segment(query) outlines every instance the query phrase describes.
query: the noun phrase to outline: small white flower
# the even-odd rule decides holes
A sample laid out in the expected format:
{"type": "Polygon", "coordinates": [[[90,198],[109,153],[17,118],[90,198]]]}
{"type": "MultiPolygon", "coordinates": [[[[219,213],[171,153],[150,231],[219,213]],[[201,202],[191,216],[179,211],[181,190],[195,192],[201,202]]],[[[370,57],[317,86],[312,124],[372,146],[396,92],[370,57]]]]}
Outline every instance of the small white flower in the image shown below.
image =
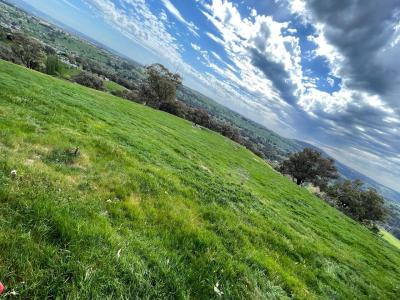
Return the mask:
{"type": "Polygon", "coordinates": [[[217,295],[221,297],[224,293],[219,289],[219,282],[217,282],[214,287],[214,291],[217,295]]]}
{"type": "Polygon", "coordinates": [[[17,170],[12,170],[10,174],[12,177],[16,177],[17,175],[17,170]]]}

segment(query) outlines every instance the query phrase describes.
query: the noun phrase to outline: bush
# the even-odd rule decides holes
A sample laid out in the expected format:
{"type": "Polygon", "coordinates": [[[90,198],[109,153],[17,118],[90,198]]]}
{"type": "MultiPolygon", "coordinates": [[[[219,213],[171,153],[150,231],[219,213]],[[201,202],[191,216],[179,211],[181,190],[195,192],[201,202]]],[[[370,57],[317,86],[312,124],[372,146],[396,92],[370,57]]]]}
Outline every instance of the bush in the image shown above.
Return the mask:
{"type": "Polygon", "coordinates": [[[160,110],[167,112],[174,115],[182,118],[186,118],[187,109],[186,105],[185,105],[179,101],[175,101],[166,101],[161,103],[159,107],[160,110]]]}
{"type": "Polygon", "coordinates": [[[203,126],[207,128],[211,128],[212,122],[210,115],[203,109],[193,108],[189,108],[186,115],[186,118],[190,121],[196,124],[203,126]]]}
{"type": "Polygon", "coordinates": [[[326,193],[329,200],[336,207],[350,217],[372,229],[376,229],[376,222],[382,222],[386,219],[388,212],[384,205],[384,199],[375,189],[369,188],[366,190],[363,189],[363,183],[359,180],[352,181],[348,180],[336,183],[328,188],[327,188],[326,193]]]}
{"type": "Polygon", "coordinates": [[[45,67],[46,74],[53,75],[57,75],[61,73],[62,66],[57,56],[55,55],[48,55],[46,61],[46,69],[45,67]]]}
{"type": "Polygon", "coordinates": [[[20,58],[12,51],[8,48],[1,44],[0,45],[0,59],[2,59],[16,64],[23,65],[23,64],[20,58]]]}
{"type": "Polygon", "coordinates": [[[116,91],[112,91],[111,93],[116,96],[119,97],[132,101],[137,102],[139,102],[138,94],[136,91],[128,90],[118,91],[120,90],[116,91]]]}
{"type": "Polygon", "coordinates": [[[82,72],[74,76],[73,76],[72,80],[75,82],[84,86],[103,91],[105,90],[103,80],[97,76],[93,74],[89,73],[85,71],[82,71],[82,72]]]}

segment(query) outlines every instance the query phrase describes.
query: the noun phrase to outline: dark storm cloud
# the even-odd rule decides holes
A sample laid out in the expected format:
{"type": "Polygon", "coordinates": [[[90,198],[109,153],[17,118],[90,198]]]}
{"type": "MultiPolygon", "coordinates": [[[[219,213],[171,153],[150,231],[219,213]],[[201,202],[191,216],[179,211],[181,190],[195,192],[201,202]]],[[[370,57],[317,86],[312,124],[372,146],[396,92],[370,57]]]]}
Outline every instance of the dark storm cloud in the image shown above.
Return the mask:
{"type": "Polygon", "coordinates": [[[274,86],[279,92],[283,100],[292,105],[295,105],[297,99],[294,95],[296,88],[291,81],[289,73],[286,70],[283,64],[273,61],[263,54],[257,49],[254,48],[249,50],[251,57],[253,65],[263,72],[266,77],[272,82],[274,86]]]}
{"type": "Polygon", "coordinates": [[[350,104],[345,111],[335,114],[328,114],[320,113],[319,116],[325,120],[332,121],[335,125],[330,129],[333,131],[340,127],[346,130],[347,134],[343,139],[347,140],[346,143],[356,145],[363,146],[379,156],[394,156],[400,152],[400,139],[390,132],[393,126],[398,126],[398,124],[393,124],[384,120],[387,116],[386,112],[369,105],[360,106],[356,104],[350,104]]]}
{"type": "Polygon", "coordinates": [[[400,173],[400,133],[399,129],[400,111],[400,43],[395,43],[395,26],[400,24],[400,0],[305,0],[311,26],[317,23],[323,24],[322,30],[328,43],[336,48],[344,60],[336,66],[343,81],[343,89],[347,90],[349,99],[338,98],[337,110],[327,109],[322,101],[317,101],[307,113],[297,103],[293,96],[296,86],[290,83],[289,76],[281,67],[260,54],[262,50],[256,49],[251,52],[252,61],[272,82],[283,98],[291,107],[275,112],[294,129],[298,138],[311,141],[321,146],[325,145],[330,149],[336,149],[336,159],[343,158],[361,170],[369,170],[369,175],[381,182],[400,188],[395,179],[400,173]],[[387,174],[382,177],[376,174],[387,174]]]}
{"type": "Polygon", "coordinates": [[[321,22],[325,24],[324,32],[328,41],[335,46],[345,58],[346,62],[342,67],[342,73],[348,80],[348,87],[383,95],[397,88],[400,80],[400,59],[385,60],[381,51],[385,48],[393,36],[395,23],[399,22],[400,12],[400,0],[308,0],[307,5],[316,21],[321,22]]]}

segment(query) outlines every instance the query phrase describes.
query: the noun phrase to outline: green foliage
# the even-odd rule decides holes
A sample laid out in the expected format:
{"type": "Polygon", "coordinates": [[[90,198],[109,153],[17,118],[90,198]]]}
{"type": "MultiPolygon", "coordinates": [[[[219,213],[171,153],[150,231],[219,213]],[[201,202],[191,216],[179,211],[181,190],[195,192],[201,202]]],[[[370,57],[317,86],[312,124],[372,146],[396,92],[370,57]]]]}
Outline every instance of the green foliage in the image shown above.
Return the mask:
{"type": "Polygon", "coordinates": [[[62,65],[59,60],[59,58],[55,55],[48,55],[46,61],[46,66],[45,70],[46,74],[53,75],[58,75],[63,73],[62,70],[62,65]]]}
{"type": "Polygon", "coordinates": [[[155,108],[159,108],[164,102],[170,103],[176,100],[176,91],[178,87],[182,84],[182,80],[179,74],[176,74],[170,71],[164,66],[161,64],[153,64],[145,67],[146,78],[142,84],[140,88],[140,97],[142,101],[147,103],[151,106],[155,108]]]}
{"type": "Polygon", "coordinates": [[[41,43],[36,40],[29,37],[24,34],[20,33],[14,33],[12,39],[13,43],[12,48],[13,53],[21,60],[22,64],[28,68],[39,70],[43,70],[44,68],[45,55],[44,48],[41,43]]]}
{"type": "Polygon", "coordinates": [[[377,229],[376,222],[380,222],[384,221],[387,215],[387,210],[384,205],[384,199],[373,189],[369,188],[366,190],[363,189],[363,183],[358,180],[354,181],[345,180],[345,181],[336,183],[327,189],[327,194],[335,204],[335,206],[354,219],[369,226],[372,229],[377,229]]]}
{"type": "Polygon", "coordinates": [[[400,271],[400,253],[395,247],[277,173],[262,160],[237,144],[212,132],[194,127],[185,120],[91,89],[27,70],[0,60],[0,279],[6,286],[6,299],[13,290],[19,298],[28,299],[62,298],[73,299],[304,299],[395,299],[399,293],[400,271]],[[66,149],[73,149],[78,144],[81,154],[71,161],[63,159],[66,149]],[[9,175],[14,168],[17,172],[16,178],[9,175]]]}
{"type": "Polygon", "coordinates": [[[322,189],[325,189],[329,180],[334,179],[338,177],[337,169],[333,160],[322,157],[321,153],[310,148],[306,148],[302,151],[297,153],[292,154],[289,158],[282,163],[280,170],[283,174],[287,174],[294,178],[299,186],[300,185],[306,182],[310,182],[322,189]]]}
{"type": "Polygon", "coordinates": [[[104,83],[102,79],[96,75],[89,73],[85,71],[83,71],[78,74],[72,77],[73,81],[84,86],[99,90],[104,90],[104,83]]]}

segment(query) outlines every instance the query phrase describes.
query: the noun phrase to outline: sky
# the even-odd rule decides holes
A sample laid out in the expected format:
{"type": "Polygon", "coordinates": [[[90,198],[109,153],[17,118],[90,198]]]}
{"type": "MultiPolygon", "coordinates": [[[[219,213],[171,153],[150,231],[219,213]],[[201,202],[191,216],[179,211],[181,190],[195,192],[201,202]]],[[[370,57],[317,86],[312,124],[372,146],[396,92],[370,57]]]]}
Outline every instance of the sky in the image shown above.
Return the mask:
{"type": "Polygon", "coordinates": [[[284,136],[309,142],[321,148],[336,159],[389,187],[400,192],[400,0],[160,0],[22,0],[37,9],[143,64],[160,62],[183,76],[185,84],[209,96],[218,102],[254,120],[284,136]]]}

